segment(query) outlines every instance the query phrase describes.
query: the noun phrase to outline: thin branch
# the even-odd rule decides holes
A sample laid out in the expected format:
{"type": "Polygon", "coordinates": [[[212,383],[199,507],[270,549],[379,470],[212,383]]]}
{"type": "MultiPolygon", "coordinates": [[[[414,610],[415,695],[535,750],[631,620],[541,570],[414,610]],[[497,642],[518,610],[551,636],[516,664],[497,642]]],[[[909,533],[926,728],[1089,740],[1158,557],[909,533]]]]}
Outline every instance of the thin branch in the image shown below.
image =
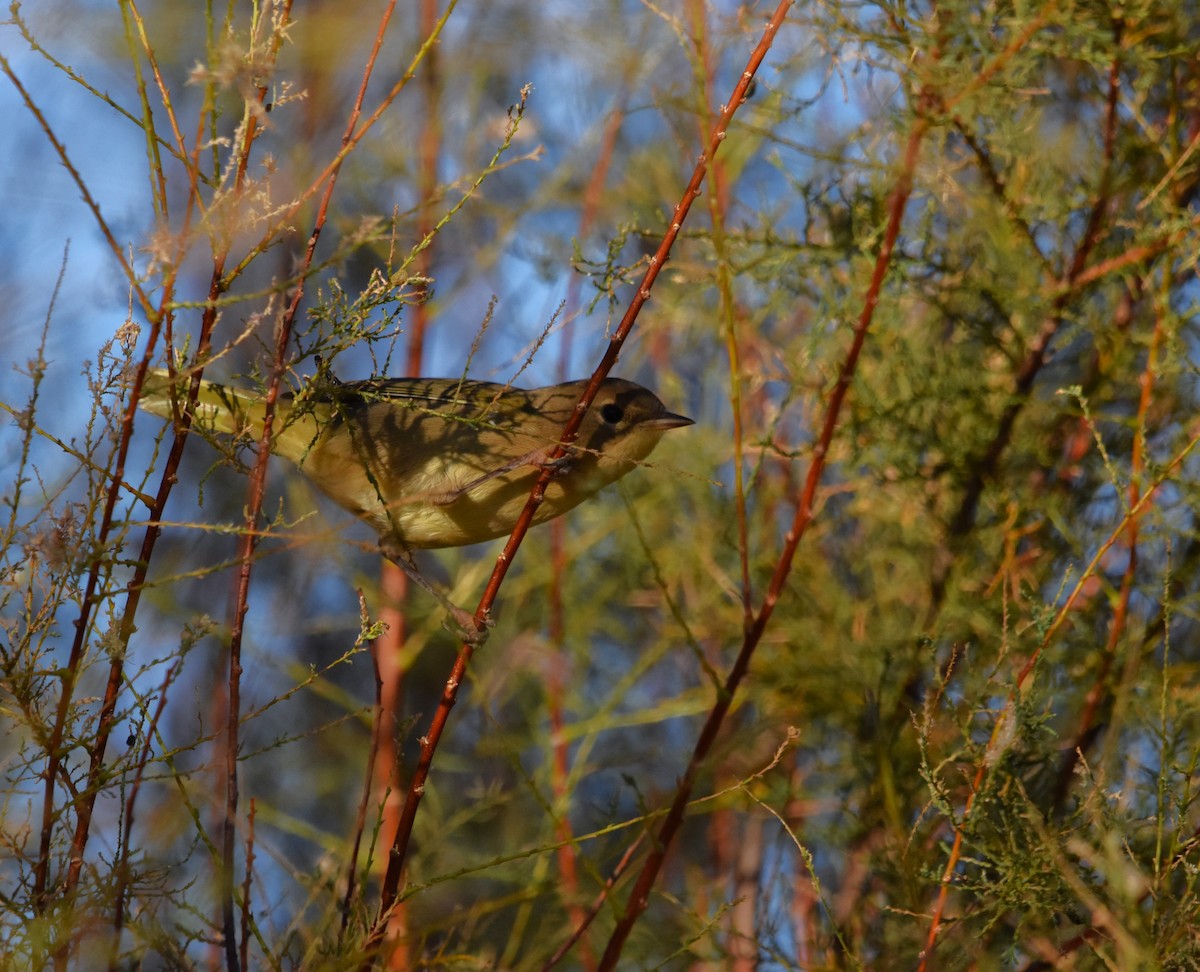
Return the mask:
{"type": "MultiPolygon", "coordinates": [[[[360,116],[367,88],[396,0],[391,0],[381,15],[373,48],[364,67],[359,89],[347,121],[340,152],[331,168],[302,260],[293,296],[277,326],[273,359],[263,401],[263,428],[258,445],[257,457],[249,478],[245,506],[245,530],[239,546],[239,568],[236,584],[233,622],[230,627],[227,721],[225,741],[225,812],[223,827],[221,887],[225,954],[228,972],[238,972],[240,967],[233,907],[233,868],[238,800],[237,772],[240,718],[241,653],[258,535],[254,528],[262,509],[272,442],[274,414],[288,365],[291,336],[303,300],[308,268],[312,265],[316,248],[328,216],[329,206],[341,168],[360,116]]],[[[248,133],[245,143],[247,152],[252,141],[248,133]]],[[[244,161],[240,161],[239,172],[244,171],[244,161]]]]}
{"type": "Polygon", "coordinates": [[[116,240],[95,199],[79,171],[70,160],[64,144],[59,140],[49,122],[13,70],[7,57],[0,53],[0,68],[17,90],[25,104],[50,142],[61,163],[71,177],[92,215],[111,252],[120,266],[130,287],[137,296],[139,305],[144,309],[149,317],[153,305],[142,287],[136,272],[128,260],[122,247],[116,240]]]}
{"type": "Polygon", "coordinates": [[[251,921],[251,900],[254,854],[254,846],[256,802],[252,797],[247,817],[247,826],[244,875],[241,892],[240,939],[241,945],[240,968],[249,968],[248,957],[251,921]]]}
{"type": "MultiPolygon", "coordinates": [[[[375,788],[376,765],[381,746],[384,718],[387,712],[383,700],[383,689],[384,683],[379,655],[381,639],[372,639],[370,645],[375,687],[375,701],[373,711],[371,739],[366,762],[366,771],[362,796],[357,810],[352,847],[347,866],[346,891],[343,897],[341,921],[339,933],[339,944],[344,942],[354,899],[362,839],[365,829],[367,811],[371,795],[375,788]]],[[[360,589],[358,593],[360,609],[360,623],[365,631],[368,621],[365,599],[360,589]]]]}
{"type": "MultiPolygon", "coordinates": [[[[1050,345],[1061,329],[1068,300],[1074,294],[1089,259],[1100,240],[1104,217],[1109,206],[1113,175],[1120,86],[1120,58],[1115,56],[1110,65],[1106,117],[1103,141],[1103,164],[1097,190],[1084,232],[1074,252],[1062,286],[1052,301],[1049,314],[1034,338],[1025,357],[1014,372],[1014,391],[1011,401],[1002,413],[992,438],[985,450],[971,464],[969,477],[955,514],[951,517],[947,530],[948,545],[953,547],[973,530],[984,489],[994,476],[1001,457],[1009,446],[1017,420],[1027,404],[1030,391],[1047,360],[1050,345]]],[[[939,610],[946,591],[951,558],[938,563],[931,581],[931,594],[927,626],[939,610]]],[[[1027,40],[1033,34],[1027,29],[1021,36],[1027,40]]],[[[1115,41],[1119,49],[1119,25],[1115,41]]],[[[1035,23],[1041,24],[1044,13],[1035,23]]]]}
{"type": "Polygon", "coordinates": [[[130,877],[129,862],[136,803],[150,757],[154,740],[158,737],[158,726],[166,706],[168,689],[182,669],[182,658],[178,658],[168,669],[158,693],[158,702],[143,735],[143,741],[130,790],[125,802],[119,857],[114,868],[116,878],[112,949],[109,958],[109,971],[115,972],[118,967],[118,946],[124,922],[126,896],[130,877]]]}
{"type": "MultiPolygon", "coordinates": [[[[1051,805],[1057,810],[1064,804],[1076,766],[1089,740],[1094,736],[1093,729],[1102,704],[1109,696],[1107,682],[1116,658],[1121,638],[1125,631],[1138,563],[1138,545],[1141,517],[1130,518],[1127,529],[1126,545],[1128,556],[1117,599],[1109,625],[1109,632],[1101,662],[1087,696],[1072,743],[1065,752],[1059,770],[1051,805]]],[[[1130,461],[1130,479],[1128,487],[1128,502],[1130,507],[1137,506],[1140,499],[1140,478],[1145,472],[1145,435],[1148,414],[1153,400],[1153,389],[1158,363],[1158,352],[1162,337],[1162,316],[1160,312],[1155,319],[1145,366],[1139,378],[1140,394],[1130,461]]]]}
{"type": "Polygon", "coordinates": [[[542,967],[542,972],[547,972],[562,961],[580,939],[597,916],[609,897],[618,880],[622,877],[632,862],[637,851],[646,838],[647,831],[642,831],[628,847],[606,880],[587,912],[580,914],[579,920],[574,922],[571,934],[564,941],[542,967]]]}
{"type": "MultiPolygon", "coordinates": [[[[975,467],[957,513],[950,523],[949,534],[951,540],[960,539],[970,531],[985,484],[993,475],[1000,456],[1007,447],[1017,418],[1023,408],[1035,379],[1045,362],[1048,348],[1062,321],[1068,289],[1057,299],[1032,348],[1015,375],[1016,397],[1004,412],[992,441],[975,467]]],[[[1076,249],[1067,274],[1067,284],[1073,283],[1083,271],[1094,248],[1098,244],[1104,216],[1108,208],[1113,175],[1120,86],[1120,20],[1113,23],[1115,53],[1110,63],[1106,118],[1103,142],[1103,169],[1084,233],[1076,249]]],[[[925,947],[919,961],[918,972],[926,972],[948,899],[951,880],[958,864],[966,822],[991,762],[986,755],[980,761],[960,819],[955,826],[955,836],[940,883],[939,891],[932,912],[925,947]]],[[[1060,616],[1039,649],[1033,652],[1019,675],[1008,705],[997,719],[988,753],[992,751],[1018,690],[1064,615],[1060,616]]],[[[933,578],[934,604],[939,602],[944,591],[946,566],[933,578]]],[[[1079,590],[1077,586],[1072,602],[1079,590]]]]}
{"type": "Polygon", "coordinates": [[[1038,646],[1030,655],[1017,675],[1004,707],[997,713],[995,724],[984,751],[980,758],[961,816],[955,829],[955,835],[934,908],[930,934],[918,967],[919,972],[928,968],[928,964],[948,895],[953,872],[960,858],[966,822],[982,789],[989,768],[996,764],[1010,736],[1008,725],[1014,714],[1018,699],[1025,690],[1025,683],[1034,670],[1038,660],[1055,637],[1110,550],[1128,531],[1130,522],[1138,517],[1149,504],[1159,489],[1182,465],[1200,443],[1199,432],[1167,463],[1160,474],[1122,518],[1103,543],[1099,546],[1045,632],[1038,646]]]}
{"type": "MultiPolygon", "coordinates": [[[[590,920],[577,898],[579,887],[577,868],[578,853],[570,820],[565,808],[569,795],[569,744],[566,734],[565,699],[568,665],[564,603],[564,584],[571,572],[566,541],[569,521],[565,516],[550,520],[549,540],[551,568],[547,593],[548,605],[547,633],[551,648],[549,655],[546,692],[551,753],[551,784],[555,800],[556,835],[560,842],[556,853],[561,885],[559,893],[564,902],[568,921],[580,937],[590,920]]],[[[597,216],[612,163],[618,136],[624,123],[629,89],[627,85],[617,97],[615,106],[606,119],[589,182],[583,193],[577,235],[581,245],[587,240],[597,216]]],[[[571,325],[579,310],[583,275],[575,272],[568,280],[562,315],[567,324],[560,340],[557,381],[567,382],[574,329],[571,325]]],[[[594,969],[595,957],[586,940],[581,949],[580,962],[586,970],[594,969]]]]}
{"type": "MultiPolygon", "coordinates": [[[[562,433],[559,444],[551,452],[525,506],[499,558],[475,613],[476,622],[484,624],[500,587],[554,475],[554,461],[564,455],[576,436],[594,397],[615,362],[671,250],[694,200],[699,194],[710,160],[715,155],[738,108],[744,103],[748,87],[780,27],[792,0],[782,0],[713,130],[705,151],[700,155],[688,185],[674,212],[669,229],[652,257],[632,301],[562,433]]],[[[396,900],[412,829],[432,761],[475,648],[465,642],[460,648],[427,733],[420,739],[421,753],[408,793],[382,890],[380,914],[371,938],[377,939],[396,900]]]]}
{"type": "MultiPolygon", "coordinates": [[[[355,149],[362,139],[386,113],[394,101],[415,76],[419,66],[438,41],[442,30],[456,6],[458,0],[449,0],[447,8],[437,23],[435,32],[425,38],[406,70],[357,129],[352,129],[343,137],[341,149],[301,194],[282,210],[275,222],[268,228],[258,242],[229,273],[230,280],[240,275],[261,252],[271,245],[280,231],[288,227],[292,219],[302,206],[325,187],[324,197],[328,200],[329,192],[328,183],[333,180],[344,161],[355,149]]],[[[387,8],[389,15],[394,6],[393,0],[387,8]]],[[[378,50],[378,38],[372,55],[372,59],[378,50]]],[[[359,98],[366,93],[360,90],[359,98]]]]}
{"type": "MultiPolygon", "coordinates": [[[[409,597],[409,576],[389,559],[380,558],[380,619],[386,621],[386,629],[374,645],[379,697],[379,744],[374,747],[372,758],[372,779],[381,792],[381,823],[377,840],[390,847],[398,825],[398,797],[403,785],[399,742],[395,729],[402,716],[404,676],[408,666],[401,655],[407,634],[404,609],[409,597]]],[[[404,264],[412,263],[412,275],[421,281],[433,279],[434,240],[440,224],[435,222],[435,210],[438,200],[438,163],[442,132],[440,96],[440,44],[428,47],[420,84],[422,104],[418,153],[418,207],[415,244],[404,264]]],[[[415,378],[423,374],[425,343],[430,321],[430,291],[424,291],[413,307],[407,352],[406,374],[415,378]]],[[[398,907],[391,918],[387,933],[391,946],[387,958],[391,967],[408,967],[407,947],[404,941],[405,912],[398,907]]],[[[417,12],[419,36],[430,37],[438,32],[437,0],[421,0],[417,12]]],[[[377,860],[381,873],[386,867],[386,857],[377,860]]],[[[472,193],[464,192],[460,207],[472,193]]],[[[405,272],[403,264],[393,275],[405,272]]]]}
{"type": "MultiPolygon", "coordinates": [[[[623,915],[618,921],[599,966],[602,971],[616,968],[624,945],[637,920],[648,905],[649,897],[669,849],[683,822],[685,810],[700,769],[715,742],[737,690],[748,671],[751,660],[784,589],[798,546],[813,518],[813,505],[843,404],[853,378],[893,254],[908,199],[911,194],[921,146],[932,122],[922,113],[914,121],[889,205],[889,219],[860,314],[834,388],[830,394],[821,432],[814,447],[810,467],[797,501],[794,518],[759,610],[744,635],[742,647],[698,737],[690,761],[676,789],[674,800],[631,892],[623,915]]],[[[782,5],[776,15],[781,17],[787,6],[782,5]]]]}

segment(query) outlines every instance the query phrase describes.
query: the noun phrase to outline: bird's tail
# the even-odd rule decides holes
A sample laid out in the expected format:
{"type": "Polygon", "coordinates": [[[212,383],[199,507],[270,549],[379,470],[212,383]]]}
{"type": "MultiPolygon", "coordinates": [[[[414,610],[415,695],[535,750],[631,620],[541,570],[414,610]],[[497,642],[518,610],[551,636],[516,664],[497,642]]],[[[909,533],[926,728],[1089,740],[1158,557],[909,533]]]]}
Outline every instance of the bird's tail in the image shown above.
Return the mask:
{"type": "MultiPolygon", "coordinates": [[[[221,433],[247,438],[254,442],[261,441],[265,416],[265,404],[260,395],[202,379],[194,412],[193,427],[208,434],[221,433]]],[[[291,416],[291,398],[281,396],[276,403],[272,452],[299,463],[312,445],[318,431],[312,415],[291,416]]],[[[171,420],[186,400],[189,383],[185,376],[173,384],[166,369],[151,369],[147,374],[137,406],[145,411],[171,420]],[[172,403],[173,390],[176,404],[172,403]]]]}

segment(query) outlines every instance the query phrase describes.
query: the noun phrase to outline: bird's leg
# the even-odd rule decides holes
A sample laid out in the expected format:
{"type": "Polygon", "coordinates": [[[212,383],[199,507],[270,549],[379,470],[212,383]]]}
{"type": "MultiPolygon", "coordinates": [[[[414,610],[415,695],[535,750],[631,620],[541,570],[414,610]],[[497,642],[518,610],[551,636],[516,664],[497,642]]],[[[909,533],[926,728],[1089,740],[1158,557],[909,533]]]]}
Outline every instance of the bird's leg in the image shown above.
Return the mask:
{"type": "Polygon", "coordinates": [[[451,505],[467,493],[489,481],[499,477],[515,469],[525,466],[532,466],[540,469],[551,468],[556,475],[560,475],[570,468],[574,456],[569,452],[553,460],[548,459],[553,447],[548,447],[530,452],[499,467],[453,490],[437,494],[430,499],[433,504],[439,506],[451,505]]]}
{"type": "Polygon", "coordinates": [[[385,558],[400,568],[415,583],[434,598],[446,610],[457,629],[455,633],[463,638],[467,643],[478,646],[483,644],[487,639],[494,622],[489,614],[482,623],[470,612],[452,602],[447,595],[438,589],[421,574],[409,550],[402,544],[391,537],[383,537],[380,541],[380,551],[385,558]]]}

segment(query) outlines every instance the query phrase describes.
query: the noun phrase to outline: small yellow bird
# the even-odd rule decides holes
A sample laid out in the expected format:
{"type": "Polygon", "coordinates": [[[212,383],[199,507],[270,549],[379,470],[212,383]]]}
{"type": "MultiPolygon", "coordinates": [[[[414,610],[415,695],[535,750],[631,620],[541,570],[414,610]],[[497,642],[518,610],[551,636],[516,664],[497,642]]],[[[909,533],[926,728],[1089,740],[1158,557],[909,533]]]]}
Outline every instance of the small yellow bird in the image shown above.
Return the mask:
{"type": "MultiPolygon", "coordinates": [[[[404,567],[408,550],[472,544],[509,534],[588,382],[578,381],[526,390],[489,382],[448,379],[398,378],[309,386],[296,395],[282,395],[277,405],[272,450],[295,464],[322,492],[379,531],[383,553],[404,567]]],[[[691,419],[670,412],[652,392],[632,382],[609,377],[603,383],[557,475],[550,482],[534,523],[560,516],[627,473],[648,456],[666,431],[693,424],[691,419]]],[[[262,437],[264,405],[260,396],[205,380],[200,389],[193,423],[204,432],[262,437]]],[[[170,419],[186,394],[186,375],[175,388],[165,370],[148,373],[138,407],[170,419]]]]}

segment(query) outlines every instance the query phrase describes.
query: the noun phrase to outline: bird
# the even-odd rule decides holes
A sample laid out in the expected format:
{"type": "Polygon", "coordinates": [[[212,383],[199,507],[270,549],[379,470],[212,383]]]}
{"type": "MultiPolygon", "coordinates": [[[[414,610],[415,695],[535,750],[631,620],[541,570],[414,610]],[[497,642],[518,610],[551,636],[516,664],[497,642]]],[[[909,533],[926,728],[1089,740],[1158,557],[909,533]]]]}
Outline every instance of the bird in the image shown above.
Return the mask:
{"type": "MultiPolygon", "coordinates": [[[[272,452],[294,463],[319,490],[377,531],[383,554],[413,575],[411,551],[475,544],[511,533],[535,483],[556,449],[588,381],[578,380],[526,390],[495,382],[445,378],[375,378],[366,380],[310,382],[299,391],[279,396],[271,441],[272,452]]],[[[649,455],[667,431],[695,424],[692,419],[669,411],[655,393],[629,380],[604,378],[574,440],[559,460],[533,522],[538,523],[560,516],[628,473],[649,455]]],[[[261,439],[265,417],[265,400],[258,394],[203,379],[192,422],[200,431],[261,439]]],[[[141,410],[174,419],[186,398],[188,377],[156,368],[147,373],[138,403],[141,410]]]]}

